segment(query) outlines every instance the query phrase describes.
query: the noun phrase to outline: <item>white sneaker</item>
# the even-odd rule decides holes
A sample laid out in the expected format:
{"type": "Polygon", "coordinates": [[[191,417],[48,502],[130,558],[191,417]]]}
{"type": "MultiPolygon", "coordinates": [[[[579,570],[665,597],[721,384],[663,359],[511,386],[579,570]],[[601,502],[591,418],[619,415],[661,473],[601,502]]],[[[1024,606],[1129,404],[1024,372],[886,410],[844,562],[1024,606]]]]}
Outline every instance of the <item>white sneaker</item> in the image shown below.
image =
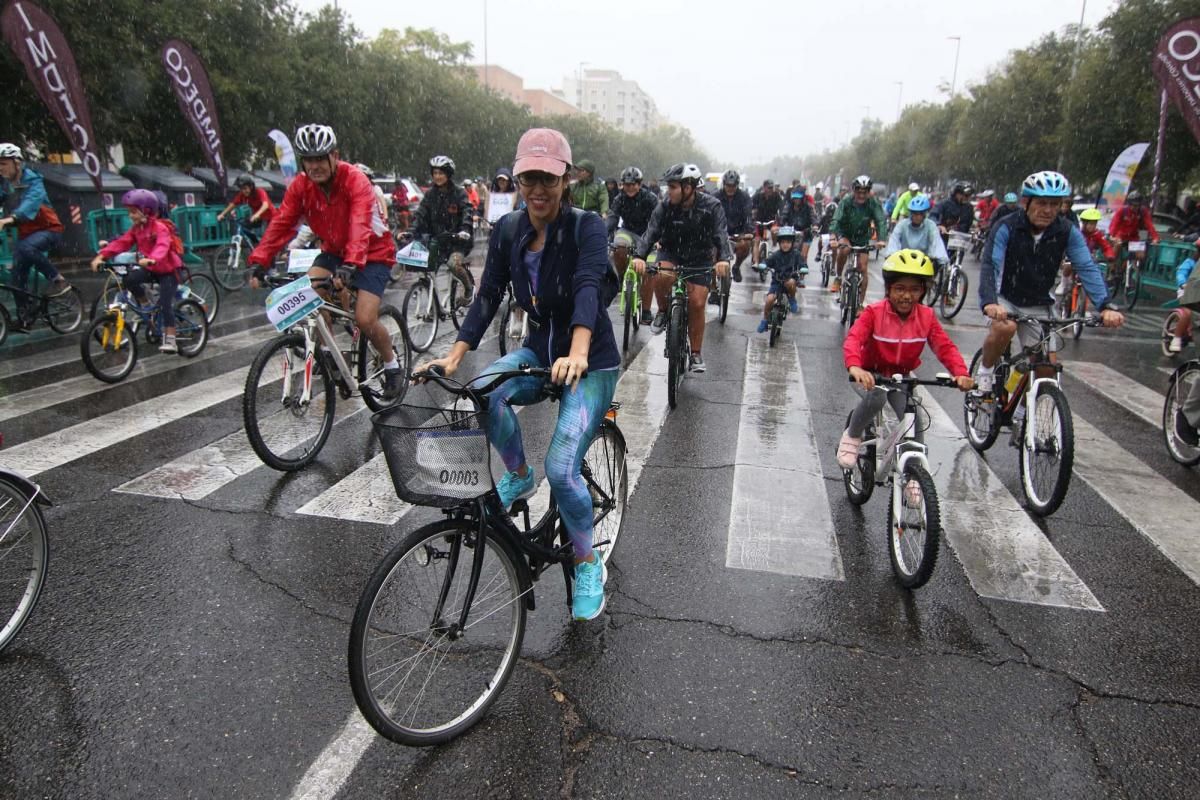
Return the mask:
{"type": "Polygon", "coordinates": [[[975,378],[977,390],[981,393],[988,394],[994,390],[995,376],[994,369],[987,370],[980,368],[977,372],[975,378]]]}
{"type": "Polygon", "coordinates": [[[179,352],[175,336],[171,335],[164,335],[159,348],[160,353],[177,353],[179,352]]]}
{"type": "Polygon", "coordinates": [[[1181,336],[1173,336],[1168,347],[1169,352],[1174,353],[1182,352],[1183,346],[1183,341],[1181,336]]]}

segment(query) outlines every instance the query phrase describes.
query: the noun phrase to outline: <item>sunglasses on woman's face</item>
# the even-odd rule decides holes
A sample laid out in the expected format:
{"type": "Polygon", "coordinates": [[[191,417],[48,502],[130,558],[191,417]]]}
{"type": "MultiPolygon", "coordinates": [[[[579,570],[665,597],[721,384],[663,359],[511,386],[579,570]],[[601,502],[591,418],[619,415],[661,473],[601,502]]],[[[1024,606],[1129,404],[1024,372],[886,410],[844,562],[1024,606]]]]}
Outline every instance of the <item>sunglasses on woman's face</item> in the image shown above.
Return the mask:
{"type": "Polygon", "coordinates": [[[563,175],[554,175],[542,172],[526,172],[517,176],[517,180],[523,187],[530,188],[539,185],[546,188],[556,188],[563,180],[563,175]]]}

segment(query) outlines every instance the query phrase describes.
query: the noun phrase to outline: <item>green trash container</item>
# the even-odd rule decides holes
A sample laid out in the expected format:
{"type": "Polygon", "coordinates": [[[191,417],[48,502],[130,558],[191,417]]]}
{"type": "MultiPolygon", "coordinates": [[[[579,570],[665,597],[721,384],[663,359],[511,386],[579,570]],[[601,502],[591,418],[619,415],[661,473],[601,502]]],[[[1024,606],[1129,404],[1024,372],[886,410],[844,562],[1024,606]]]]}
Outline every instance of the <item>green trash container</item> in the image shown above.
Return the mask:
{"type": "Polygon", "coordinates": [[[192,207],[177,207],[169,214],[185,247],[184,259],[186,263],[195,264],[205,263],[202,251],[218,247],[229,243],[235,231],[235,223],[229,216],[222,220],[217,219],[218,214],[223,210],[224,206],[194,206],[192,207]]]}
{"type": "Polygon", "coordinates": [[[99,241],[111,241],[130,229],[133,225],[126,208],[93,210],[87,214],[87,236],[92,253],[98,252],[100,248],[99,241]]]}
{"type": "Polygon", "coordinates": [[[1143,271],[1143,285],[1174,291],[1176,289],[1175,276],[1177,267],[1194,252],[1194,242],[1169,239],[1163,239],[1159,243],[1150,245],[1146,265],[1143,271]]]}

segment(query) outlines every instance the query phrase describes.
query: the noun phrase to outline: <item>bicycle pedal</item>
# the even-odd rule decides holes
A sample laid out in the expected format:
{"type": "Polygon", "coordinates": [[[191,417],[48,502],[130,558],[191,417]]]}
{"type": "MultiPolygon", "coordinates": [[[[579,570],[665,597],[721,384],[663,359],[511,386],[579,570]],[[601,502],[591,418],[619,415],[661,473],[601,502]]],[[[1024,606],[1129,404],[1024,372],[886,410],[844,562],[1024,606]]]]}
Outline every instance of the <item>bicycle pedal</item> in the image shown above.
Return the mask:
{"type": "Polygon", "coordinates": [[[530,510],[526,499],[517,499],[512,504],[509,511],[510,516],[514,517],[520,514],[526,513],[530,510]]]}

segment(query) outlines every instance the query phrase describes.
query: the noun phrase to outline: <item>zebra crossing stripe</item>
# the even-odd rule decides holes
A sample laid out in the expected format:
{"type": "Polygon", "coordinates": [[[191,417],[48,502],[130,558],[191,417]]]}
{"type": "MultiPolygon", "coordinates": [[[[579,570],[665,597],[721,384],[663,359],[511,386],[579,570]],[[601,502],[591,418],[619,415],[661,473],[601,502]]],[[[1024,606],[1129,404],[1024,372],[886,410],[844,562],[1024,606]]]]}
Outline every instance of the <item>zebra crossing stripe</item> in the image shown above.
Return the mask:
{"type": "Polygon", "coordinates": [[[41,437],[4,449],[4,465],[30,476],[64,465],[116,444],[125,443],[132,438],[241,395],[249,368],[247,366],[126,407],[41,437]]]}
{"type": "Polygon", "coordinates": [[[727,545],[726,567],[832,580],[845,580],[819,457],[796,344],[788,339],[771,349],[763,336],[748,339],[727,545]],[[788,513],[781,516],[781,502],[786,502],[788,513]]]}
{"type": "Polygon", "coordinates": [[[1165,395],[1147,387],[1101,363],[1072,361],[1067,364],[1066,375],[1082,382],[1095,391],[1156,428],[1161,425],[1162,410],[1165,403],[1165,395]]]}
{"type": "MultiPolygon", "coordinates": [[[[986,462],[971,446],[945,411],[926,392],[924,406],[929,413],[931,425],[926,435],[930,465],[938,492],[944,533],[976,593],[984,597],[1015,602],[1104,612],[1103,606],[1032,520],[986,462]]],[[[995,447],[1007,446],[1007,437],[1002,434],[995,447]]]]}

